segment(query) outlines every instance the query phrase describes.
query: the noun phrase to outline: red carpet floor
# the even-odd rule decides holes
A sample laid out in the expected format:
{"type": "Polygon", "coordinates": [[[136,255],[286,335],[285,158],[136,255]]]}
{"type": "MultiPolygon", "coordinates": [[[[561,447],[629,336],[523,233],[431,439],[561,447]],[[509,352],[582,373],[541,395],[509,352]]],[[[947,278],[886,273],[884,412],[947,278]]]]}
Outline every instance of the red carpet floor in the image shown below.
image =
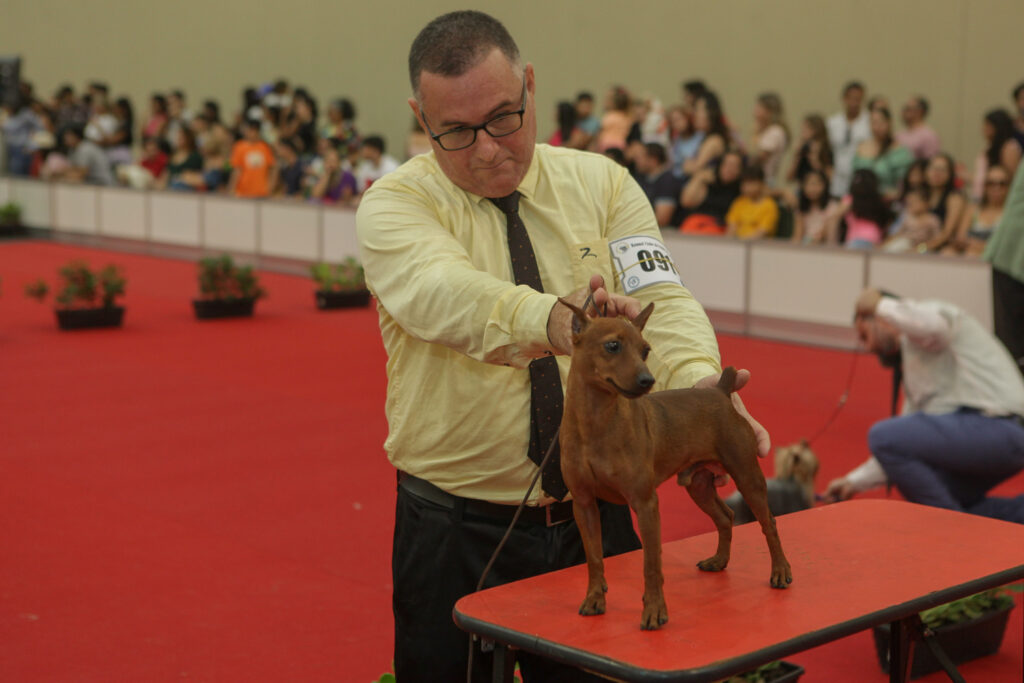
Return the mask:
{"type": "MultiPolygon", "coordinates": [[[[311,282],[302,278],[264,273],[268,295],[252,320],[196,322],[188,304],[196,290],[194,264],[41,242],[0,242],[0,681],[334,681],[368,683],[390,668],[390,530],[393,519],[394,472],[383,456],[385,360],[372,310],[319,313],[313,307],[311,282]],[[50,307],[24,298],[23,285],[41,276],[53,283],[58,266],[83,255],[96,266],[116,261],[129,277],[123,330],[58,333],[50,307]]],[[[721,338],[724,361],[754,372],[744,399],[780,445],[816,433],[831,415],[846,384],[853,354],[727,336],[721,338]]],[[[858,360],[850,399],[835,423],[813,445],[823,462],[819,488],[865,458],[865,430],[888,411],[888,378],[871,356],[858,360]]],[[[885,681],[873,655],[870,634],[860,634],[789,658],[807,668],[806,681],[885,681]]],[[[1022,680],[1022,618],[1016,609],[1000,654],[962,667],[967,680],[1018,681],[1022,680]]],[[[662,489],[663,534],[667,540],[712,530],[710,523],[672,483],[662,489]]],[[[1003,493],[1024,492],[1024,475],[1000,487],[1003,493]]]]}

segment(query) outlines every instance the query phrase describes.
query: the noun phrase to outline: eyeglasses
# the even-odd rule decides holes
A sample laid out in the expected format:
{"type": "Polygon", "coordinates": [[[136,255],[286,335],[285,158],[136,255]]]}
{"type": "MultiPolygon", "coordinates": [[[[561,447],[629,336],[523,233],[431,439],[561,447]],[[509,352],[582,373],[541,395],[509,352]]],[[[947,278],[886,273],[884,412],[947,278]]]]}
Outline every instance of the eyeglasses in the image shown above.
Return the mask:
{"type": "Polygon", "coordinates": [[[523,117],[526,107],[527,88],[524,74],[521,105],[519,110],[499,115],[480,125],[474,126],[460,126],[439,134],[434,133],[421,109],[421,115],[430,137],[434,140],[446,151],[455,151],[467,148],[475,144],[478,130],[483,130],[494,138],[504,137],[512,134],[521,129],[523,124],[523,117]]]}

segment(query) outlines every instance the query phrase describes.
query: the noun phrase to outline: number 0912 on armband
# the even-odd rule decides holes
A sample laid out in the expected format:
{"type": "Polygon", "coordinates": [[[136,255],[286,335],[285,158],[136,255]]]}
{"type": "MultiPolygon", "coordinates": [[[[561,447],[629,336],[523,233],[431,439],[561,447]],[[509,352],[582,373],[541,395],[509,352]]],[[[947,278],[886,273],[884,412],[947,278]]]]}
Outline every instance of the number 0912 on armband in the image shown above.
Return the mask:
{"type": "Polygon", "coordinates": [[[654,284],[665,283],[683,284],[680,276],[665,245],[658,239],[646,236],[623,237],[609,242],[609,246],[616,273],[625,294],[630,295],[639,290],[654,284]]]}

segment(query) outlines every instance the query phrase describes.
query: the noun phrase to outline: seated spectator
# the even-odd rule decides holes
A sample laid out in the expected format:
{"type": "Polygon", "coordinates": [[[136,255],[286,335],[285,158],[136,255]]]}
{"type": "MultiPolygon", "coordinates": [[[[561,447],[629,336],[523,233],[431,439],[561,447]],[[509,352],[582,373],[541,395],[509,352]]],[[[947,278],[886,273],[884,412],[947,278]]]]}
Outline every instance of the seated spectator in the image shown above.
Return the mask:
{"type": "Polygon", "coordinates": [[[664,107],[660,100],[652,95],[646,95],[645,97],[635,102],[634,125],[639,127],[640,138],[643,143],[657,143],[667,150],[670,143],[669,128],[664,107]]]}
{"type": "Polygon", "coordinates": [[[354,174],[357,180],[357,190],[359,194],[366,191],[373,183],[384,175],[398,168],[399,164],[394,158],[385,153],[385,142],[381,136],[367,136],[363,141],[360,150],[360,159],[354,174]]]}
{"type": "Polygon", "coordinates": [[[766,183],[768,188],[775,188],[778,183],[778,177],[784,155],[789,143],[789,132],[783,117],[783,107],[781,99],[776,93],[767,92],[759,95],[755,103],[753,115],[755,124],[754,134],[751,146],[751,155],[754,161],[764,169],[766,183]]]}
{"type": "Polygon", "coordinates": [[[913,251],[923,252],[927,250],[927,243],[936,238],[942,229],[938,218],[929,209],[925,191],[921,189],[911,189],[904,194],[903,202],[904,206],[899,229],[882,246],[884,251],[890,253],[903,253],[913,251]]]}
{"type": "Polygon", "coordinates": [[[277,168],[272,150],[260,135],[261,122],[250,119],[243,126],[245,136],[234,144],[230,159],[232,170],[228,187],[229,193],[241,197],[267,197],[276,183],[277,168]]]}
{"type": "Polygon", "coordinates": [[[232,134],[220,119],[220,110],[216,102],[207,100],[199,114],[193,118],[191,126],[195,135],[197,147],[203,160],[203,177],[207,190],[215,191],[225,186],[230,175],[230,155],[234,140],[232,134]]]}
{"type": "Polygon", "coordinates": [[[757,164],[752,164],[742,172],[740,186],[740,196],[733,201],[726,216],[727,235],[744,240],[771,237],[776,233],[779,217],[779,211],[777,203],[767,192],[764,170],[757,164]]]}
{"type": "Polygon", "coordinates": [[[844,197],[848,194],[853,171],[853,159],[860,143],[871,138],[871,129],[868,111],[862,108],[865,88],[860,82],[852,81],[846,84],[842,92],[843,110],[834,114],[827,119],[826,125],[834,162],[833,172],[831,178],[830,192],[834,198],[844,197]]]}
{"type": "Polygon", "coordinates": [[[716,169],[706,168],[691,176],[681,195],[681,203],[686,217],[679,229],[685,233],[723,234],[726,226],[726,216],[732,203],[740,194],[740,179],[744,169],[744,159],[738,152],[730,151],[725,153],[716,169]]]}
{"type": "Polygon", "coordinates": [[[154,93],[150,99],[150,114],[143,127],[141,133],[142,138],[153,138],[166,139],[165,134],[168,121],[168,107],[167,100],[162,94],[154,93]]]}
{"type": "Polygon", "coordinates": [[[917,160],[927,160],[941,151],[940,137],[926,122],[930,107],[928,101],[920,95],[916,95],[909,98],[900,111],[905,128],[896,135],[896,142],[910,151],[917,160]]]}
{"type": "Polygon", "coordinates": [[[347,158],[354,155],[360,147],[360,137],[355,126],[356,110],[354,105],[348,98],[339,98],[329,104],[327,112],[328,123],[322,133],[322,137],[330,139],[333,145],[340,150],[343,158],[347,158]]]}
{"type": "Polygon", "coordinates": [[[607,95],[605,102],[605,113],[601,119],[601,127],[597,137],[596,148],[601,153],[611,148],[626,149],[628,135],[633,122],[631,114],[631,99],[626,89],[620,86],[614,86],[607,95]]]}
{"type": "Polygon", "coordinates": [[[318,200],[326,204],[350,205],[356,198],[357,181],[354,175],[343,167],[343,162],[339,150],[329,145],[324,152],[323,161],[323,169],[312,188],[310,195],[311,199],[318,200]]]}
{"type": "Polygon", "coordinates": [[[971,191],[971,197],[977,201],[981,198],[988,167],[1001,166],[1013,176],[1024,151],[1020,142],[1015,135],[1014,121],[1005,109],[993,109],[984,116],[983,133],[987,146],[985,150],[979,154],[976,160],[971,191]]]}
{"type": "Polygon", "coordinates": [[[991,166],[987,171],[981,201],[968,207],[964,215],[952,245],[956,252],[972,258],[980,257],[990,237],[999,227],[1007,197],[1012,176],[1002,166],[991,166]]]}
{"type": "Polygon", "coordinates": [[[138,164],[126,164],[116,167],[116,174],[119,181],[124,184],[137,189],[148,189],[156,185],[156,180],[161,177],[169,161],[169,157],[163,147],[163,141],[155,137],[151,137],[143,139],[143,151],[138,164]]]}
{"type": "Polygon", "coordinates": [[[893,134],[890,110],[883,107],[877,107],[869,113],[871,137],[858,145],[853,160],[853,170],[870,169],[878,179],[879,189],[887,200],[892,201],[897,197],[901,180],[914,160],[912,153],[906,148],[896,144],[893,134]]]}
{"type": "Polygon", "coordinates": [[[279,169],[277,186],[272,193],[274,196],[294,198],[302,197],[304,193],[303,182],[305,174],[305,167],[299,156],[298,146],[290,139],[283,139],[276,144],[277,162],[279,169]]]}
{"type": "Polygon", "coordinates": [[[575,107],[576,113],[577,125],[587,137],[586,144],[588,148],[599,132],[601,127],[601,121],[594,113],[594,99],[592,93],[583,91],[577,94],[575,107]]]}
{"type": "Polygon", "coordinates": [[[872,249],[881,243],[892,220],[892,215],[888,203],[882,196],[878,187],[878,181],[873,171],[863,168],[855,171],[851,180],[849,195],[843,198],[841,218],[837,227],[830,220],[829,232],[837,236],[837,241],[852,249],[872,249]]]}
{"type": "Polygon", "coordinates": [[[668,115],[672,172],[685,183],[687,177],[683,170],[683,166],[686,161],[695,157],[704,138],[704,133],[698,131],[694,128],[692,114],[682,105],[670,108],[668,115]]]}
{"type": "Polygon", "coordinates": [[[37,133],[45,129],[44,122],[33,109],[30,101],[19,96],[15,102],[3,104],[6,116],[0,125],[5,145],[6,169],[13,175],[28,176],[32,165],[33,149],[31,143],[32,137],[37,133]]]}
{"type": "Polygon", "coordinates": [[[966,200],[962,192],[957,189],[957,180],[955,172],[955,162],[947,153],[940,153],[930,160],[925,172],[925,183],[930,211],[936,215],[942,224],[940,235],[927,243],[927,251],[937,251],[952,239],[961,221],[966,205],[966,200]]]}
{"type": "Polygon", "coordinates": [[[867,112],[869,114],[877,109],[882,109],[891,110],[889,99],[888,96],[877,94],[869,98],[867,105],[867,112]]]}
{"type": "Polygon", "coordinates": [[[156,184],[156,188],[165,188],[180,191],[200,191],[205,189],[203,174],[203,159],[197,148],[194,134],[189,127],[178,127],[175,144],[164,171],[159,178],[156,184]]]}
{"type": "Polygon", "coordinates": [[[177,131],[183,128],[190,128],[193,117],[193,113],[188,109],[184,92],[179,89],[171,91],[167,98],[167,122],[164,132],[164,137],[168,143],[173,145],[177,137],[177,131]]]}
{"type": "Polygon", "coordinates": [[[88,108],[75,96],[73,88],[69,85],[63,85],[57,91],[50,107],[53,112],[53,120],[56,130],[61,130],[70,125],[84,126],[88,121],[90,113],[88,108]]]}
{"type": "Polygon", "coordinates": [[[556,107],[556,129],[548,139],[547,144],[554,146],[563,146],[575,149],[585,149],[588,136],[577,126],[575,106],[567,101],[560,101],[556,107]]]}
{"type": "Polygon", "coordinates": [[[134,126],[134,116],[131,102],[125,97],[119,97],[114,103],[111,109],[116,125],[113,132],[105,136],[101,144],[105,148],[111,163],[115,168],[120,165],[131,164],[133,160],[134,126]]]}
{"type": "Polygon", "coordinates": [[[293,96],[291,109],[284,111],[277,139],[290,139],[299,148],[300,154],[307,157],[311,156],[316,148],[317,138],[316,124],[317,116],[317,102],[305,89],[298,88],[293,96]]]}
{"type": "Polygon", "coordinates": [[[698,171],[708,168],[713,168],[729,148],[730,132],[724,118],[718,98],[712,91],[706,91],[697,99],[694,111],[694,128],[704,136],[696,155],[682,165],[684,174],[692,176],[698,171]]]}
{"type": "Polygon", "coordinates": [[[792,237],[792,242],[806,244],[825,244],[828,240],[827,223],[833,203],[830,199],[828,178],[821,170],[811,169],[804,174],[801,184],[794,213],[794,231],[792,237]]]}
{"type": "Polygon", "coordinates": [[[802,185],[805,175],[811,171],[817,171],[827,178],[831,179],[833,167],[833,156],[830,142],[824,119],[819,114],[810,114],[805,117],[801,126],[799,146],[797,152],[793,155],[790,167],[786,174],[786,180],[790,182],[796,181],[802,185]]]}
{"type": "Polygon", "coordinates": [[[68,167],[65,171],[52,175],[52,178],[75,182],[82,182],[101,185],[113,185],[115,182],[109,160],[102,148],[94,142],[85,138],[83,127],[71,126],[64,129],[61,136],[64,146],[68,152],[68,167]]]}
{"type": "Polygon", "coordinates": [[[682,188],[681,182],[672,172],[664,146],[657,143],[647,143],[637,161],[638,181],[651,203],[659,226],[678,225],[680,218],[679,211],[680,207],[679,200],[682,188]]]}
{"type": "Polygon", "coordinates": [[[91,116],[84,130],[85,137],[105,149],[108,147],[107,141],[117,130],[119,126],[119,121],[112,111],[106,99],[97,99],[93,101],[91,116]]]}

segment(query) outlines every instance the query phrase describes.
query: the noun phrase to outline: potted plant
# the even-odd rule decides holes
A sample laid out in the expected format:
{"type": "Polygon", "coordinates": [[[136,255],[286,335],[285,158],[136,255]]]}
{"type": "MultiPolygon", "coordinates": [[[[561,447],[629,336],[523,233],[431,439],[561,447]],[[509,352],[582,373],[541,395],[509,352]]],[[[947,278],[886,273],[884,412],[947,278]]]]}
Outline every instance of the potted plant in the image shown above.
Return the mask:
{"type": "MultiPolygon", "coordinates": [[[[124,307],[115,305],[116,298],[124,294],[126,281],[117,265],[109,265],[98,271],[93,271],[85,261],[76,260],[59,269],[61,288],[56,297],[56,315],[59,328],[67,330],[101,327],[118,327],[123,323],[124,307]]],[[[47,283],[41,279],[27,285],[25,289],[27,295],[40,301],[44,300],[50,290],[47,283]]]]}
{"type": "Polygon", "coordinates": [[[0,206],[0,237],[20,236],[26,233],[26,229],[21,222],[22,210],[20,205],[15,202],[11,201],[0,206]]]}
{"type": "Polygon", "coordinates": [[[794,663],[778,660],[763,665],[753,670],[739,674],[728,679],[723,683],[791,683],[796,681],[806,672],[802,667],[794,663]]]}
{"type": "MultiPolygon", "coordinates": [[[[937,643],[954,664],[959,664],[997,652],[1001,645],[1010,613],[1015,604],[1006,587],[989,590],[926,610],[919,615],[925,627],[934,632],[937,643]]],[[[914,648],[910,677],[915,678],[940,670],[941,666],[925,643],[918,642],[914,648]]],[[[883,671],[888,673],[890,668],[889,656],[890,630],[889,623],[874,627],[874,638],[878,657],[883,671]]]]}
{"type": "Polygon", "coordinates": [[[237,266],[229,255],[225,254],[218,257],[203,258],[198,263],[198,277],[200,298],[192,301],[197,319],[207,319],[227,317],[252,316],[255,302],[266,294],[251,266],[237,266]]]}
{"type": "Polygon", "coordinates": [[[370,293],[366,286],[363,268],[355,258],[349,257],[339,264],[332,266],[326,263],[318,263],[311,266],[311,274],[318,287],[315,293],[316,306],[321,310],[351,307],[365,307],[370,302],[370,293]]]}

